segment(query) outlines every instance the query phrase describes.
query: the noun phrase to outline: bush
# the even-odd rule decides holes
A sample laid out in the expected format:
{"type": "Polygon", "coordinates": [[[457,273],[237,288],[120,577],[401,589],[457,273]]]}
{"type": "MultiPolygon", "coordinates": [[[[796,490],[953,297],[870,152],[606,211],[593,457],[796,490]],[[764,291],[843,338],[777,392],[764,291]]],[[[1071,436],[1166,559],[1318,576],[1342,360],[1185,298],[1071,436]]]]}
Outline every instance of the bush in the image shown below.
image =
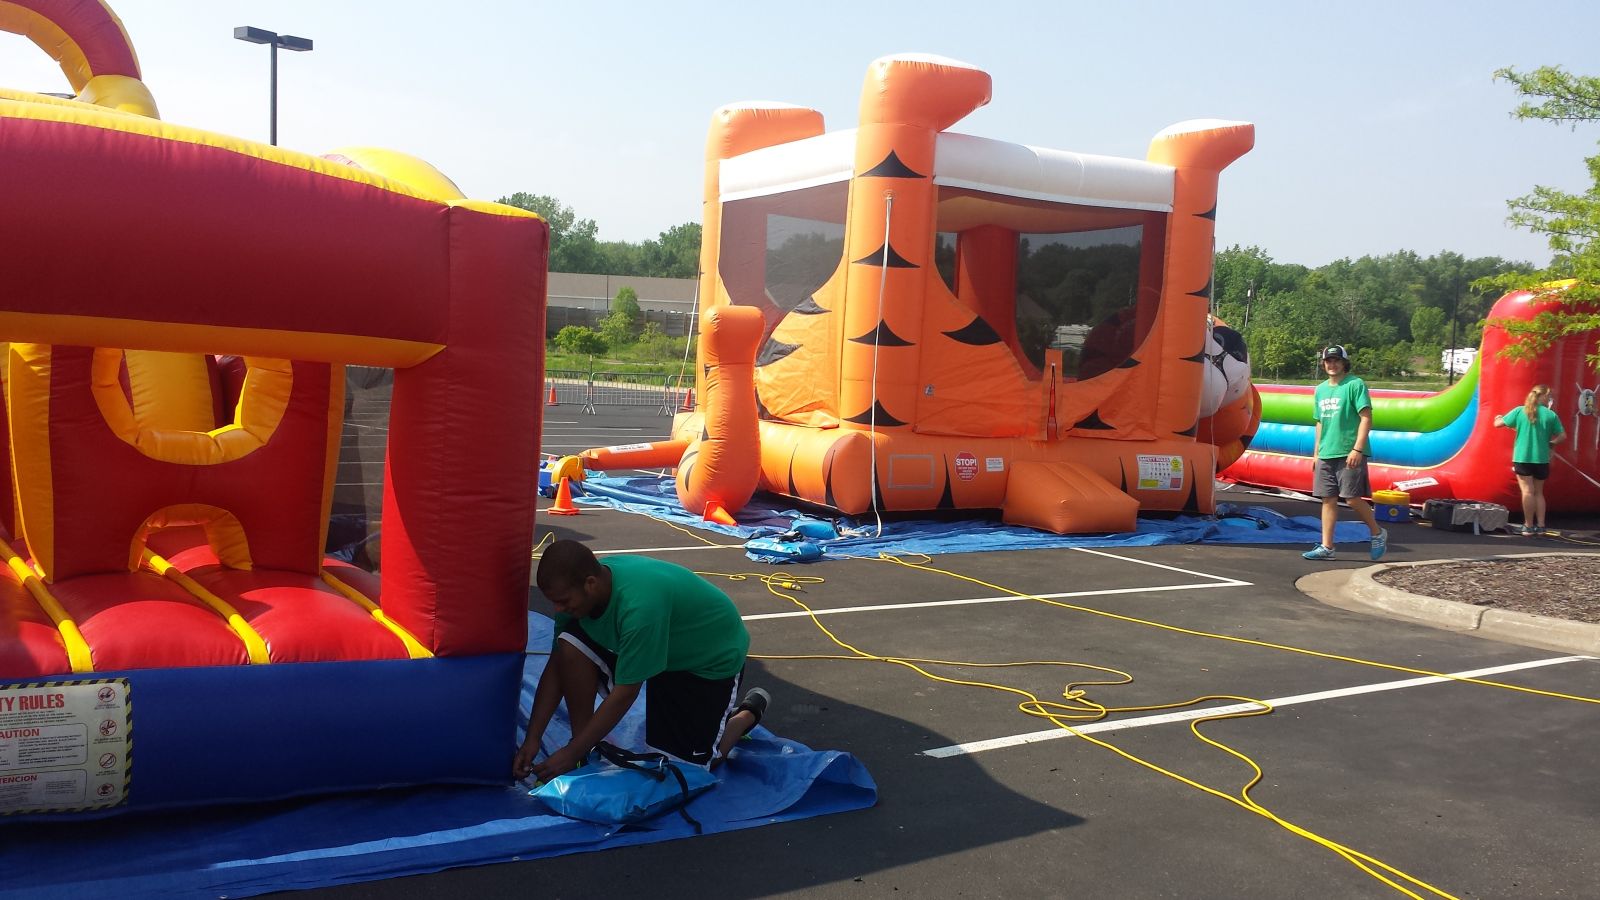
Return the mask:
{"type": "Polygon", "coordinates": [[[609,346],[607,340],[600,334],[591,329],[575,325],[569,325],[562,328],[554,338],[554,342],[559,349],[572,354],[593,355],[605,354],[609,346]]]}

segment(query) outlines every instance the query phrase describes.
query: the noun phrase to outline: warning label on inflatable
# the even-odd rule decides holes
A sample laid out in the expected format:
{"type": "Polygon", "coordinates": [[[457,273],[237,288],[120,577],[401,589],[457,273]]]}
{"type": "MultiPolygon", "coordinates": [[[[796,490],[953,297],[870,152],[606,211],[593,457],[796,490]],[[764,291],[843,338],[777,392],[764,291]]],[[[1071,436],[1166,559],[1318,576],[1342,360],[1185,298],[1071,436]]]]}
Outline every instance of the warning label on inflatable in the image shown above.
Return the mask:
{"type": "Polygon", "coordinates": [[[0,815],[30,812],[69,811],[114,806],[126,800],[131,716],[128,685],[124,678],[94,681],[49,683],[0,687],[0,815]]]}
{"type": "Polygon", "coordinates": [[[1138,490],[1181,490],[1184,478],[1183,457],[1174,455],[1137,455],[1138,475],[1138,490]]]}
{"type": "Polygon", "coordinates": [[[978,473],[978,459],[974,453],[963,451],[956,454],[953,460],[954,469],[957,477],[964,481],[972,481],[978,473]]]}

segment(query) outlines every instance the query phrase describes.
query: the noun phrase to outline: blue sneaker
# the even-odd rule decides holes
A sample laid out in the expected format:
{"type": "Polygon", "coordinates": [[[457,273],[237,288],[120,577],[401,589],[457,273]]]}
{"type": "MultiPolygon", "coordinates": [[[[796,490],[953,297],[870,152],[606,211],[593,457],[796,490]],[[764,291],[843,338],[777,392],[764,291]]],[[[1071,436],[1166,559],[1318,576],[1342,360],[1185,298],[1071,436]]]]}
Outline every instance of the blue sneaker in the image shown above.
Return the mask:
{"type": "Polygon", "coordinates": [[[1334,549],[1320,544],[1309,551],[1302,554],[1303,558],[1309,560],[1330,560],[1335,558],[1334,549]]]}
{"type": "Polygon", "coordinates": [[[1371,561],[1377,561],[1382,559],[1386,553],[1387,547],[1388,534],[1387,529],[1380,529],[1379,533],[1371,537],[1370,556],[1371,561]]]}

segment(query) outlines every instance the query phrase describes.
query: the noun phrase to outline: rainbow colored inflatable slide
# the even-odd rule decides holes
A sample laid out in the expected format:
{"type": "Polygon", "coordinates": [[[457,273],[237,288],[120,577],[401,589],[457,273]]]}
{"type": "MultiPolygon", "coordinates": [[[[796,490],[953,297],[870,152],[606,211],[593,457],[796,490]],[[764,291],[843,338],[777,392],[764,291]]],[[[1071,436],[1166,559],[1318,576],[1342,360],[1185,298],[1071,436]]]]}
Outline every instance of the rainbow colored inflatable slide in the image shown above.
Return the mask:
{"type": "MultiPolygon", "coordinates": [[[[1519,363],[1501,355],[1512,338],[1498,321],[1529,320],[1556,303],[1523,291],[1502,296],[1490,313],[1479,353],[1467,372],[1451,387],[1437,394],[1373,389],[1372,490],[1402,490],[1416,503],[1435,498],[1457,498],[1491,502],[1518,510],[1522,500],[1510,468],[1513,433],[1493,426],[1493,418],[1521,405],[1534,384],[1551,385],[1557,411],[1567,431],[1566,441],[1556,446],[1546,493],[1549,510],[1594,513],[1600,505],[1600,419],[1596,419],[1594,397],[1600,386],[1600,371],[1586,359],[1597,339],[1593,332],[1567,335],[1535,360],[1519,363]]],[[[1314,423],[1311,387],[1261,385],[1262,422],[1247,452],[1221,474],[1226,479],[1309,492],[1314,423]]]]}
{"type": "Polygon", "coordinates": [[[706,153],[697,392],[703,408],[678,418],[672,441],[592,450],[582,455],[589,470],[676,466],[677,497],[687,511],[717,519],[739,511],[757,489],[847,513],[999,508],[1008,522],[1056,532],[1132,531],[1139,509],[1213,512],[1213,474],[1241,452],[1257,411],[1241,341],[1231,357],[1208,317],[1219,172],[1254,145],[1249,123],[1203,120],[1175,124],[1154,137],[1146,160],[1121,159],[1013,144],[946,130],[990,100],[991,77],[971,65],[935,56],[899,55],[876,60],[865,76],[857,128],[825,133],[820,112],[777,102],[719,108],[712,120],[706,153]]]}
{"type": "Polygon", "coordinates": [[[0,28],[29,37],[63,66],[75,99],[0,89],[0,339],[7,341],[1,450],[10,475],[0,486],[0,815],[66,817],[435,781],[504,782],[523,662],[535,485],[547,225],[534,215],[467,198],[430,165],[398,153],[362,148],[316,157],[162,122],[120,21],[102,2],[0,1],[0,28]],[[383,502],[383,579],[322,557],[341,439],[345,363],[395,369],[383,502]]]}

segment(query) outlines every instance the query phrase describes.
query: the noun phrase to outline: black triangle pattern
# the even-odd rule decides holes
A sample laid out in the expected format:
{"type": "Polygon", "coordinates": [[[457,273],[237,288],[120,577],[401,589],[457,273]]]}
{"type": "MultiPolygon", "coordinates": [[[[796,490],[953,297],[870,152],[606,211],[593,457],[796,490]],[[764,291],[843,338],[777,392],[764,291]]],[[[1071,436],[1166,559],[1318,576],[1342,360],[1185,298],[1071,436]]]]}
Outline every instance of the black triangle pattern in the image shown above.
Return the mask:
{"type": "Polygon", "coordinates": [[[756,359],[755,364],[757,368],[763,367],[780,361],[801,348],[800,344],[789,344],[781,342],[773,338],[769,338],[763,345],[756,359]]]}
{"type": "Polygon", "coordinates": [[[787,479],[788,483],[788,494],[792,497],[798,497],[798,493],[793,474],[795,457],[792,453],[790,460],[787,479]]]}
{"type": "Polygon", "coordinates": [[[946,471],[946,478],[942,494],[937,504],[936,508],[942,510],[955,509],[955,503],[953,498],[952,485],[952,479],[947,458],[944,458],[944,464],[946,471]]]}
{"type": "Polygon", "coordinates": [[[1213,280],[1210,276],[1206,284],[1199,290],[1195,292],[1191,292],[1187,295],[1200,298],[1210,299],[1212,290],[1213,280]]]}
{"type": "Polygon", "coordinates": [[[848,339],[852,342],[881,346],[897,347],[902,346],[911,346],[914,342],[905,340],[892,331],[885,321],[880,321],[876,329],[860,336],[848,339]]]}
{"type": "Polygon", "coordinates": [[[813,297],[808,296],[789,311],[790,313],[801,315],[815,315],[828,313],[832,311],[822,307],[816,303],[813,297]]]}
{"type": "MultiPolygon", "coordinates": [[[[891,415],[885,410],[880,401],[874,401],[874,408],[876,412],[876,425],[884,427],[901,426],[907,424],[891,415]]],[[[872,410],[867,410],[855,416],[850,417],[844,420],[857,424],[866,425],[873,425],[872,410]]]]}
{"type": "Polygon", "coordinates": [[[1098,409],[1072,427],[1073,429],[1094,430],[1115,430],[1115,426],[1107,423],[1101,419],[1098,409]]]}
{"type": "Polygon", "coordinates": [[[1126,494],[1128,489],[1126,468],[1124,461],[1119,458],[1119,490],[1126,494]]]}
{"type": "Polygon", "coordinates": [[[1210,220],[1214,222],[1217,214],[1217,206],[1214,204],[1212,208],[1206,212],[1194,214],[1198,217],[1210,220]]]}
{"type": "Polygon", "coordinates": [[[889,153],[882,161],[866,172],[861,173],[860,177],[915,178],[922,178],[927,177],[907,167],[900,159],[892,148],[889,153]]]}
{"type": "MultiPolygon", "coordinates": [[[[887,268],[921,268],[917,264],[910,262],[900,255],[892,246],[887,245],[887,268]]],[[[853,264],[866,265],[880,267],[884,266],[885,247],[881,247],[869,255],[853,261],[853,264]]]]}
{"type": "Polygon", "coordinates": [[[948,337],[958,342],[974,346],[984,346],[998,343],[1002,340],[998,334],[983,317],[977,316],[971,323],[956,331],[942,332],[948,337]]]}
{"type": "Polygon", "coordinates": [[[1198,505],[1197,490],[1197,483],[1191,478],[1190,490],[1189,495],[1182,509],[1183,512],[1200,512],[1198,505]]]}
{"type": "Polygon", "coordinates": [[[1135,358],[1130,357],[1119,364],[1116,368],[1121,369],[1126,369],[1136,367],[1141,365],[1141,361],[1135,358]]]}
{"type": "Polygon", "coordinates": [[[1196,435],[1198,427],[1198,420],[1186,429],[1176,433],[1179,435],[1192,437],[1196,435]]]}

